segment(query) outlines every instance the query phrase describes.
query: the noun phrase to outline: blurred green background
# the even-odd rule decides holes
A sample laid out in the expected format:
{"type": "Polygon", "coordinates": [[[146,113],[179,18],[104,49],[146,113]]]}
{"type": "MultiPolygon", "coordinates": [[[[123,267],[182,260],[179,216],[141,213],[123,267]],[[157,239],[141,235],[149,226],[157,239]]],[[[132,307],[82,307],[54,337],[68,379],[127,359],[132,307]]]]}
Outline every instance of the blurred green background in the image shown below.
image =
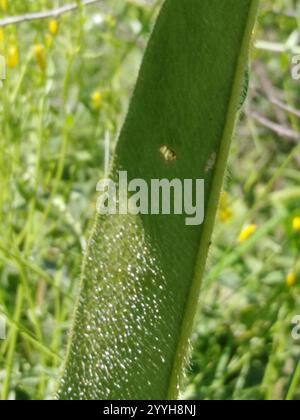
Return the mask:
{"type": "MultiPolygon", "coordinates": [[[[52,397],[63,358],[79,282],[82,257],[95,212],[96,184],[104,172],[127,108],[145,46],[162,0],[104,0],[56,18],[41,19],[0,27],[0,54],[6,57],[7,73],[0,90],[0,315],[7,317],[7,338],[0,341],[0,399],[48,399],[52,397]]],[[[300,399],[300,341],[292,337],[292,319],[300,313],[300,118],[300,81],[292,78],[293,57],[300,55],[300,8],[296,0],[263,0],[252,52],[249,93],[234,140],[207,272],[200,301],[199,320],[194,332],[192,359],[187,371],[186,385],[182,392],[184,399],[300,399]]],[[[7,15],[19,15],[58,8],[70,2],[55,0],[0,0],[0,23],[7,15]]]]}

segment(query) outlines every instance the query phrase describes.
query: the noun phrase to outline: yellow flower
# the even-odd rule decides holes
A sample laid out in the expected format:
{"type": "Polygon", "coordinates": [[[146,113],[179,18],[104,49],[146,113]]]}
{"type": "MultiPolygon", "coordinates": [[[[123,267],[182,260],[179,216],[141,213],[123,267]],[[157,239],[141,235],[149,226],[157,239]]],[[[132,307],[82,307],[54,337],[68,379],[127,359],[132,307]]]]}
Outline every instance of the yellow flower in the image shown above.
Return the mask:
{"type": "Polygon", "coordinates": [[[296,232],[300,232],[300,217],[295,217],[293,220],[293,230],[296,232]]]}
{"type": "Polygon", "coordinates": [[[6,0],[0,0],[0,6],[2,10],[2,11],[6,12],[8,8],[8,1],[6,0]]]}
{"type": "Polygon", "coordinates": [[[221,222],[225,222],[231,219],[233,215],[232,211],[229,207],[227,208],[221,209],[219,213],[219,218],[221,222]]]}
{"type": "Polygon", "coordinates": [[[99,110],[101,107],[103,100],[103,95],[101,91],[97,90],[98,91],[94,91],[91,96],[91,104],[93,109],[95,110],[99,110]]]}
{"type": "Polygon", "coordinates": [[[19,65],[19,52],[17,46],[12,46],[8,49],[7,60],[7,65],[9,68],[13,68],[19,65]]]}
{"type": "Polygon", "coordinates": [[[48,25],[48,29],[49,31],[53,36],[57,35],[59,27],[57,20],[53,19],[49,21],[48,25]]]}
{"type": "Polygon", "coordinates": [[[42,44],[38,44],[34,46],[34,51],[37,63],[39,66],[41,70],[45,70],[46,66],[46,59],[45,52],[45,48],[42,44]]]}
{"type": "Polygon", "coordinates": [[[257,228],[258,227],[254,224],[253,224],[246,226],[241,232],[239,236],[238,241],[241,243],[245,241],[251,237],[255,232],[257,228]]]}
{"type": "Polygon", "coordinates": [[[221,195],[220,199],[219,212],[219,218],[221,222],[225,222],[231,219],[233,215],[232,209],[230,208],[228,200],[228,196],[226,192],[223,192],[221,195]]]}
{"type": "Polygon", "coordinates": [[[297,278],[296,273],[294,271],[290,271],[287,275],[286,278],[286,284],[288,287],[292,287],[296,284],[297,278]]]}
{"type": "Polygon", "coordinates": [[[2,44],[4,40],[4,29],[2,28],[0,28],[0,44],[2,44]]]}

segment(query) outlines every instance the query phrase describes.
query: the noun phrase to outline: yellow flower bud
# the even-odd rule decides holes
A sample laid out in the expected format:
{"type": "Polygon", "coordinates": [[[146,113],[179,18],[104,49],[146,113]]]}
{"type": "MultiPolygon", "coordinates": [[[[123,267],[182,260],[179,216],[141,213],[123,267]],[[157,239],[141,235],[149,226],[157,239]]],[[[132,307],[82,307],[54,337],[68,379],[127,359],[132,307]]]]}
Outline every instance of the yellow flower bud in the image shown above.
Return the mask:
{"type": "Polygon", "coordinates": [[[221,222],[225,222],[231,219],[233,215],[232,209],[231,208],[229,204],[228,195],[226,192],[222,192],[220,197],[219,212],[219,218],[221,222]]]}
{"type": "Polygon", "coordinates": [[[41,70],[45,70],[46,66],[46,61],[45,48],[42,44],[38,44],[34,46],[34,51],[37,63],[39,66],[41,70]]]}
{"type": "Polygon", "coordinates": [[[8,8],[8,0],[0,0],[0,6],[2,10],[2,11],[6,12],[8,8]]]}
{"type": "Polygon", "coordinates": [[[12,68],[18,66],[19,62],[19,52],[17,46],[11,46],[10,48],[9,46],[7,57],[7,67],[12,68]]]}
{"type": "Polygon", "coordinates": [[[297,278],[296,273],[293,271],[292,271],[288,273],[286,277],[286,284],[288,287],[292,287],[296,284],[297,278]]]}
{"type": "Polygon", "coordinates": [[[293,220],[293,230],[296,232],[300,232],[300,217],[295,217],[293,220]]]}
{"type": "Polygon", "coordinates": [[[53,34],[53,36],[57,35],[59,27],[58,22],[58,21],[54,19],[53,19],[49,21],[48,25],[48,29],[52,36],[53,34]]]}
{"type": "Polygon", "coordinates": [[[241,232],[239,236],[238,241],[241,243],[245,241],[251,237],[255,232],[257,228],[258,227],[254,224],[253,224],[246,226],[241,232]]]}
{"type": "Polygon", "coordinates": [[[97,90],[98,91],[94,91],[91,96],[91,104],[93,109],[95,110],[99,110],[101,107],[103,100],[103,95],[101,91],[97,90]]]}

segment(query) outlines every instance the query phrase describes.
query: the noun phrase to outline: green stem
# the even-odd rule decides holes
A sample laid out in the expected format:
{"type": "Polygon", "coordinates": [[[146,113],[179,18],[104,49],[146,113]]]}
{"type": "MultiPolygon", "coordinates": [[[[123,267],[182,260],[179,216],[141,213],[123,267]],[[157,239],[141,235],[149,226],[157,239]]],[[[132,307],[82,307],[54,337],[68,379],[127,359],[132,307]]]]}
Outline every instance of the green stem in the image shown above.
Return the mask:
{"type": "Polygon", "coordinates": [[[294,400],[294,397],[297,391],[298,386],[300,381],[300,356],[299,356],[297,364],[290,383],[285,400],[290,401],[294,400]]]}
{"type": "MultiPolygon", "coordinates": [[[[5,376],[1,394],[1,399],[6,400],[8,399],[10,387],[15,353],[18,334],[18,327],[14,324],[11,328],[11,332],[10,343],[6,360],[5,376]]],[[[19,323],[21,316],[24,298],[24,293],[23,286],[19,285],[17,294],[16,301],[14,316],[14,321],[17,325],[19,323]]]]}

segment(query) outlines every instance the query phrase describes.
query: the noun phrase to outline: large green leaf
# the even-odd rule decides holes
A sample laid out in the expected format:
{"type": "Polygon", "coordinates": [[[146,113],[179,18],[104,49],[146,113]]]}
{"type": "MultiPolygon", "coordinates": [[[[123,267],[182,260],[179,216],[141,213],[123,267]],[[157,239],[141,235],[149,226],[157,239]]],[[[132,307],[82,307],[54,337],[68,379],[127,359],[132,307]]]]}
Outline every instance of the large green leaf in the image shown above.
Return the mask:
{"type": "Polygon", "coordinates": [[[62,399],[158,399],[177,398],[198,300],[201,280],[204,270],[231,139],[234,128],[252,32],[258,5],[258,0],[165,0],[147,49],[129,111],[117,145],[111,176],[114,180],[119,170],[127,170],[129,180],[141,178],[150,183],[152,179],[205,179],[205,222],[200,226],[186,226],[186,215],[130,215],[98,216],[89,244],[84,264],[81,290],[65,368],[58,395],[62,399]]]}

